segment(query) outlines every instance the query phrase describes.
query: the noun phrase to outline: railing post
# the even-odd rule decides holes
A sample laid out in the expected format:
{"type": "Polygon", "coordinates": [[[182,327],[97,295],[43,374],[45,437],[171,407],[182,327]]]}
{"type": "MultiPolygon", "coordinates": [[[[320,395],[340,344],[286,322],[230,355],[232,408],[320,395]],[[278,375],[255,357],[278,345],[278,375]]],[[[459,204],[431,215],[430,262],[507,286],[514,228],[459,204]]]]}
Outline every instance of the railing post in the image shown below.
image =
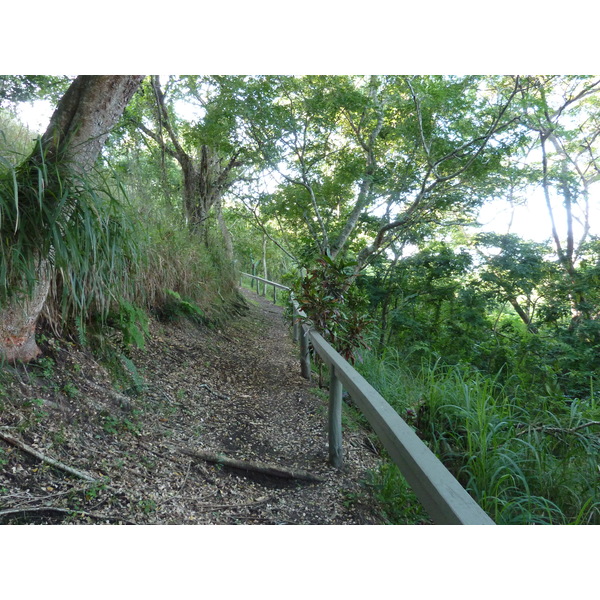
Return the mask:
{"type": "Polygon", "coordinates": [[[300,327],[300,352],[301,372],[301,376],[311,382],[311,367],[310,360],[309,337],[309,327],[302,325],[300,327]]]}
{"type": "Polygon", "coordinates": [[[332,364],[330,368],[331,374],[330,381],[329,400],[328,423],[329,457],[330,464],[336,468],[341,468],[343,464],[342,431],[342,384],[336,375],[335,368],[332,364]]]}
{"type": "Polygon", "coordinates": [[[275,305],[276,303],[276,288],[274,284],[273,286],[273,301],[275,305]]]}
{"type": "Polygon", "coordinates": [[[299,331],[300,327],[299,320],[298,321],[299,316],[295,307],[293,303],[292,304],[292,316],[293,322],[292,320],[293,332],[293,340],[294,342],[298,342],[299,338],[299,331]]]}

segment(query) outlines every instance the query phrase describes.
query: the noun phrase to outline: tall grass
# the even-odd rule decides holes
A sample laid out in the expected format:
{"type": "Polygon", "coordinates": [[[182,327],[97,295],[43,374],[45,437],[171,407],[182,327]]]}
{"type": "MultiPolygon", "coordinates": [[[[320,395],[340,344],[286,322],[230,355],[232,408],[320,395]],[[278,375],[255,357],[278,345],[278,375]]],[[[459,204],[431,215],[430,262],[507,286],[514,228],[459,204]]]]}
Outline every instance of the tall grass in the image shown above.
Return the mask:
{"type": "Polygon", "coordinates": [[[224,318],[238,298],[233,266],[225,259],[215,238],[203,245],[189,233],[180,215],[144,181],[133,187],[121,168],[121,179],[105,160],[91,175],[83,176],[69,172],[65,164],[47,162],[40,142],[27,144],[17,123],[2,130],[0,151],[0,304],[9,302],[13,296],[31,291],[40,277],[38,270],[42,259],[53,267],[50,291],[42,316],[57,335],[77,330],[83,342],[88,324],[105,324],[110,315],[115,315],[118,323],[120,313],[135,314],[138,308],[157,313],[177,295],[202,307],[205,314],[214,319],[224,318]],[[25,160],[33,152],[33,159],[25,160]]]}
{"type": "Polygon", "coordinates": [[[405,419],[414,425],[418,433],[495,522],[505,524],[532,524],[600,523],[600,479],[597,474],[600,445],[597,426],[588,426],[592,414],[584,403],[544,402],[534,405],[508,392],[518,389],[504,378],[501,384],[499,375],[493,378],[466,366],[447,366],[438,361],[424,364],[419,368],[409,369],[399,351],[386,351],[382,360],[366,357],[359,370],[405,419]]]}
{"type": "Polygon", "coordinates": [[[134,201],[132,208],[139,229],[140,247],[144,260],[137,274],[135,302],[158,314],[172,300],[174,292],[185,300],[198,305],[210,320],[217,321],[227,317],[233,306],[240,302],[237,290],[237,277],[233,264],[227,260],[216,235],[212,238],[212,232],[208,232],[209,238],[206,243],[202,242],[181,223],[160,211],[148,211],[134,201]]]}
{"type": "Polygon", "coordinates": [[[0,246],[0,303],[8,302],[32,291],[45,276],[42,272],[49,266],[55,275],[46,316],[57,326],[70,319],[81,321],[92,311],[106,317],[112,303],[118,298],[129,295],[133,289],[131,275],[139,261],[132,225],[124,213],[120,192],[110,173],[98,171],[86,177],[70,171],[68,165],[59,161],[46,162],[44,149],[39,139],[31,157],[16,166],[4,161],[4,169],[0,175],[0,231],[2,235],[0,246]]]}
{"type": "Polygon", "coordinates": [[[421,381],[413,375],[412,371],[409,367],[411,357],[403,354],[396,348],[390,346],[381,357],[374,352],[370,351],[363,352],[354,366],[373,387],[404,417],[407,410],[412,410],[422,397],[423,393],[423,386],[421,381]]]}

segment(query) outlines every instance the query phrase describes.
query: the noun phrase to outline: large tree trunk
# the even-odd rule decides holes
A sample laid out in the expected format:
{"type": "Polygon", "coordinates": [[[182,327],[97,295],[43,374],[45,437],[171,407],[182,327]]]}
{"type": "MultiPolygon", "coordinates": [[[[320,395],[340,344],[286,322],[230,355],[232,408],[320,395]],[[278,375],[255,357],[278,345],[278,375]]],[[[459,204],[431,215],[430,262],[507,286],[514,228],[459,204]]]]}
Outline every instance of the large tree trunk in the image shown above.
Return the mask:
{"type": "MultiPolygon", "coordinates": [[[[40,163],[40,146],[42,147],[45,165],[60,164],[61,185],[68,184],[68,176],[83,175],[93,167],[108,135],[122,114],[125,107],[142,81],[143,76],[79,76],[73,82],[57,106],[46,132],[32,154],[18,172],[22,174],[23,180],[18,182],[21,189],[28,185],[27,176],[30,171],[29,167],[40,163]]],[[[45,303],[51,278],[50,256],[40,255],[37,260],[38,267],[36,280],[29,294],[21,293],[14,294],[6,305],[0,308],[0,357],[10,361],[29,361],[39,356],[40,351],[35,341],[35,328],[38,317],[45,303]]],[[[53,198],[62,196],[45,193],[44,202],[51,202],[53,198]]]]}
{"type": "Polygon", "coordinates": [[[223,214],[222,203],[219,197],[215,205],[217,220],[222,236],[224,243],[225,256],[229,262],[234,263],[234,248],[232,235],[228,228],[223,214]]]}
{"type": "Polygon", "coordinates": [[[172,123],[158,76],[153,76],[151,82],[158,104],[160,125],[165,127],[173,147],[168,146],[162,136],[148,129],[143,123],[139,122],[138,128],[160,144],[163,150],[167,152],[177,160],[181,166],[184,181],[183,190],[184,208],[186,221],[190,230],[207,244],[206,224],[211,208],[217,204],[226,190],[231,186],[234,180],[233,170],[242,164],[238,159],[240,151],[236,151],[226,163],[219,156],[215,149],[206,145],[200,145],[198,157],[194,157],[186,151],[180,142],[172,123]]]}
{"type": "Polygon", "coordinates": [[[14,296],[8,304],[0,309],[0,357],[11,362],[18,360],[29,361],[39,356],[40,352],[35,340],[35,330],[38,317],[44,306],[48,294],[50,282],[49,266],[47,261],[41,261],[37,268],[38,277],[31,294],[14,296]]]}

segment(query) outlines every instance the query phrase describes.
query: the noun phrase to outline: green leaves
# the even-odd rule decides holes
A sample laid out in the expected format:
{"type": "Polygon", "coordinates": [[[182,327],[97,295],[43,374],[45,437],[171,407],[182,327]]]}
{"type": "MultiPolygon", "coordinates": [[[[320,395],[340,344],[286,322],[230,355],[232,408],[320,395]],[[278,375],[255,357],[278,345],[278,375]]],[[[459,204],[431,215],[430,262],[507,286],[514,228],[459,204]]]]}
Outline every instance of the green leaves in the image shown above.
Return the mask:
{"type": "Polygon", "coordinates": [[[149,336],[149,320],[144,310],[124,300],[119,300],[115,309],[109,314],[108,319],[109,324],[120,331],[123,336],[123,344],[127,347],[131,345],[135,345],[139,348],[144,348],[146,336],[149,336]]]}
{"type": "Polygon", "coordinates": [[[207,319],[203,311],[193,302],[183,299],[178,292],[168,289],[166,292],[166,300],[160,311],[161,318],[168,320],[172,320],[177,318],[184,317],[198,323],[206,323],[207,319]]]}
{"type": "Polygon", "coordinates": [[[514,235],[504,235],[492,233],[484,233],[476,235],[474,241],[475,245],[488,249],[498,249],[499,253],[487,253],[484,260],[485,267],[481,274],[482,280],[498,284],[515,297],[524,294],[529,295],[549,273],[551,266],[545,258],[550,252],[549,247],[543,244],[525,241],[514,235]]]}
{"type": "Polygon", "coordinates": [[[352,363],[356,358],[356,351],[360,348],[369,348],[366,339],[372,321],[366,311],[366,298],[352,285],[356,263],[352,261],[335,260],[327,256],[322,256],[317,261],[316,267],[309,271],[300,284],[300,288],[296,287],[296,298],[304,311],[316,328],[336,349],[345,359],[352,363]]]}

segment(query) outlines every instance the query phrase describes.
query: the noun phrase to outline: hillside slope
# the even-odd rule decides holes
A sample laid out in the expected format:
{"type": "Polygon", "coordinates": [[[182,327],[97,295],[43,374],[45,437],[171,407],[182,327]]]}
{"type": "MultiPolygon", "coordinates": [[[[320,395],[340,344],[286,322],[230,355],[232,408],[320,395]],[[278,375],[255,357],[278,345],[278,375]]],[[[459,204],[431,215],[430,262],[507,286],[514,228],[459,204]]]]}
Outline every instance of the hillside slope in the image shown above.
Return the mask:
{"type": "Polygon", "coordinates": [[[151,336],[144,349],[129,352],[137,373],[138,385],[129,390],[114,391],[107,371],[88,353],[69,345],[46,342],[46,355],[39,363],[5,373],[0,411],[0,523],[253,524],[361,524],[382,522],[376,502],[362,484],[370,469],[376,469],[380,460],[361,428],[348,428],[345,434],[346,465],[340,473],[327,464],[326,401],[300,376],[296,350],[280,308],[246,290],[250,311],[220,328],[199,327],[188,322],[151,324],[151,336]],[[217,453],[240,461],[268,463],[294,473],[307,472],[322,480],[314,482],[295,477],[285,478],[215,464],[189,456],[194,451],[217,453]],[[52,466],[40,458],[51,458],[76,471],[69,473],[59,465],[52,466]]]}

